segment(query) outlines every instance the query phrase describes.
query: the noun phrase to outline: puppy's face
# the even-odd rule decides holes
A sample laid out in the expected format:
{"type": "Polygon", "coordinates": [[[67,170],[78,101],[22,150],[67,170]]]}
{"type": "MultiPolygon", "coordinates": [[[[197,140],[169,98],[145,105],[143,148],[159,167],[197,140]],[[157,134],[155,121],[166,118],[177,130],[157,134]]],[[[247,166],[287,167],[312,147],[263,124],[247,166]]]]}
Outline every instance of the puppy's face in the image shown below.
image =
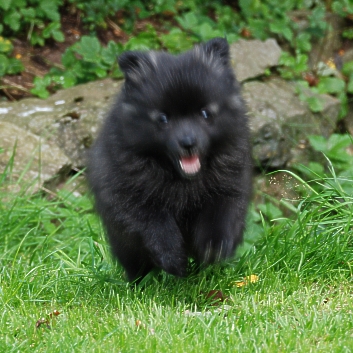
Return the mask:
{"type": "Polygon", "coordinates": [[[211,113],[211,109],[204,105],[203,108],[192,109],[182,114],[164,110],[156,110],[150,113],[149,117],[155,125],[155,142],[159,145],[157,153],[163,153],[168,157],[181,176],[188,178],[195,177],[204,168],[214,136],[214,128],[212,121],[214,113],[211,113]]]}
{"type": "Polygon", "coordinates": [[[165,53],[148,52],[144,53],[135,52],[125,53],[119,63],[126,76],[126,80],[123,93],[121,118],[125,138],[130,148],[139,153],[150,155],[172,164],[181,177],[188,178],[197,177],[207,166],[207,161],[220,145],[226,144],[231,135],[236,118],[237,112],[235,101],[239,95],[235,87],[235,81],[228,64],[228,44],[223,40],[215,40],[179,56],[172,56],[165,53]]]}
{"type": "Polygon", "coordinates": [[[125,135],[130,147],[138,153],[155,157],[163,161],[171,162],[175,169],[183,177],[192,178],[199,174],[205,163],[214,139],[216,138],[217,129],[214,125],[218,109],[216,103],[208,103],[206,99],[199,103],[200,97],[200,91],[195,96],[195,90],[188,90],[189,96],[182,94],[187,92],[184,87],[184,91],[175,90],[175,95],[171,97],[163,90],[151,100],[151,90],[149,96],[149,101],[141,98],[137,104],[123,103],[125,135]]]}

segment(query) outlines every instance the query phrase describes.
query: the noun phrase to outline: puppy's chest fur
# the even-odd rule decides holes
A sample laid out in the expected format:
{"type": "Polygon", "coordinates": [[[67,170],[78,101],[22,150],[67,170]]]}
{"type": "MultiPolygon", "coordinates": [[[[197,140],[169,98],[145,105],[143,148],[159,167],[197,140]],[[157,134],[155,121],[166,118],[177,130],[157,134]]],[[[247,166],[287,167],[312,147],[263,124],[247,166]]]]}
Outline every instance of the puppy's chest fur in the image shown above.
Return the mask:
{"type": "Polygon", "coordinates": [[[141,206],[141,202],[151,211],[164,209],[166,211],[170,212],[175,216],[176,220],[185,221],[191,217],[201,209],[205,203],[211,202],[214,197],[221,195],[228,197],[236,197],[240,190],[237,189],[242,186],[237,184],[234,179],[235,170],[237,170],[237,166],[228,164],[229,173],[225,172],[224,168],[221,174],[217,173],[217,168],[210,163],[202,172],[199,178],[189,180],[181,178],[173,170],[167,169],[162,165],[153,160],[142,159],[138,160],[134,159],[136,163],[129,164],[122,160],[117,167],[117,172],[124,174],[120,178],[115,190],[118,202],[122,202],[125,208],[127,206],[134,207],[134,205],[141,206]]]}

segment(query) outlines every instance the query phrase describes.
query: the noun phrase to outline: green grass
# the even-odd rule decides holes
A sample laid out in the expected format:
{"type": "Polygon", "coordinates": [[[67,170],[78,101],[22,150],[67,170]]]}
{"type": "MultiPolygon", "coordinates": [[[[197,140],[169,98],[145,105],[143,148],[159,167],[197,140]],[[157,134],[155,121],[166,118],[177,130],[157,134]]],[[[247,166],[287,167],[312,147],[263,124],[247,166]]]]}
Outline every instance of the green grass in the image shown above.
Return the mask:
{"type": "Polygon", "coordinates": [[[251,239],[255,230],[262,235],[253,245],[227,264],[214,266],[180,280],[160,272],[148,276],[144,284],[132,290],[125,280],[122,269],[111,260],[99,220],[92,211],[92,203],[88,196],[77,196],[64,190],[53,196],[29,195],[24,188],[15,192],[4,187],[7,179],[0,176],[2,182],[0,200],[0,352],[235,352],[353,352],[352,292],[353,238],[351,222],[353,198],[343,191],[337,178],[318,180],[322,191],[316,191],[309,184],[305,184],[308,196],[295,205],[296,215],[291,219],[280,219],[270,222],[263,218],[261,224],[254,224],[256,217],[250,217],[247,238],[251,239]],[[206,299],[207,292],[214,289],[220,290],[227,299],[219,306],[206,299]],[[259,281],[239,287],[235,284],[250,274],[257,274],[259,281]],[[57,316],[53,315],[56,310],[61,313],[57,316]]]}

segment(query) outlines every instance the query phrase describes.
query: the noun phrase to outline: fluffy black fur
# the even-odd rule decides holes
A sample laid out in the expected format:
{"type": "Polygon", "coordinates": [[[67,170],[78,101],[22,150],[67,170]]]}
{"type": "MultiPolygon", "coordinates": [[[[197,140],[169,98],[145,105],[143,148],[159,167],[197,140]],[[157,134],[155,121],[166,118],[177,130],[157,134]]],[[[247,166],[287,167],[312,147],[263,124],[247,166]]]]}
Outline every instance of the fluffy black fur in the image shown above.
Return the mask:
{"type": "Polygon", "coordinates": [[[96,202],[96,207],[106,228],[113,253],[124,267],[130,282],[145,275],[153,268],[157,267],[177,276],[185,276],[189,256],[201,263],[211,263],[230,257],[238,244],[242,241],[246,213],[251,192],[251,156],[248,123],[240,89],[229,65],[229,47],[225,39],[216,38],[181,55],[173,56],[163,52],[127,52],[119,57],[119,64],[126,78],[122,91],[110,112],[91,152],[88,168],[88,177],[96,202]]]}

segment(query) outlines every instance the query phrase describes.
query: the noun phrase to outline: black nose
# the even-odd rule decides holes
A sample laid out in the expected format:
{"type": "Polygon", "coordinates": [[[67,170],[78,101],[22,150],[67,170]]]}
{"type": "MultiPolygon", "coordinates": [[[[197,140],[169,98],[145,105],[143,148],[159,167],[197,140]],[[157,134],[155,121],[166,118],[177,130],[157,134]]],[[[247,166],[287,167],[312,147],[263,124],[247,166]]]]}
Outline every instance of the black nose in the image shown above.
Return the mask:
{"type": "Polygon", "coordinates": [[[184,136],[179,142],[181,147],[185,148],[186,149],[190,149],[194,147],[195,147],[196,143],[196,138],[193,136],[184,136]]]}

